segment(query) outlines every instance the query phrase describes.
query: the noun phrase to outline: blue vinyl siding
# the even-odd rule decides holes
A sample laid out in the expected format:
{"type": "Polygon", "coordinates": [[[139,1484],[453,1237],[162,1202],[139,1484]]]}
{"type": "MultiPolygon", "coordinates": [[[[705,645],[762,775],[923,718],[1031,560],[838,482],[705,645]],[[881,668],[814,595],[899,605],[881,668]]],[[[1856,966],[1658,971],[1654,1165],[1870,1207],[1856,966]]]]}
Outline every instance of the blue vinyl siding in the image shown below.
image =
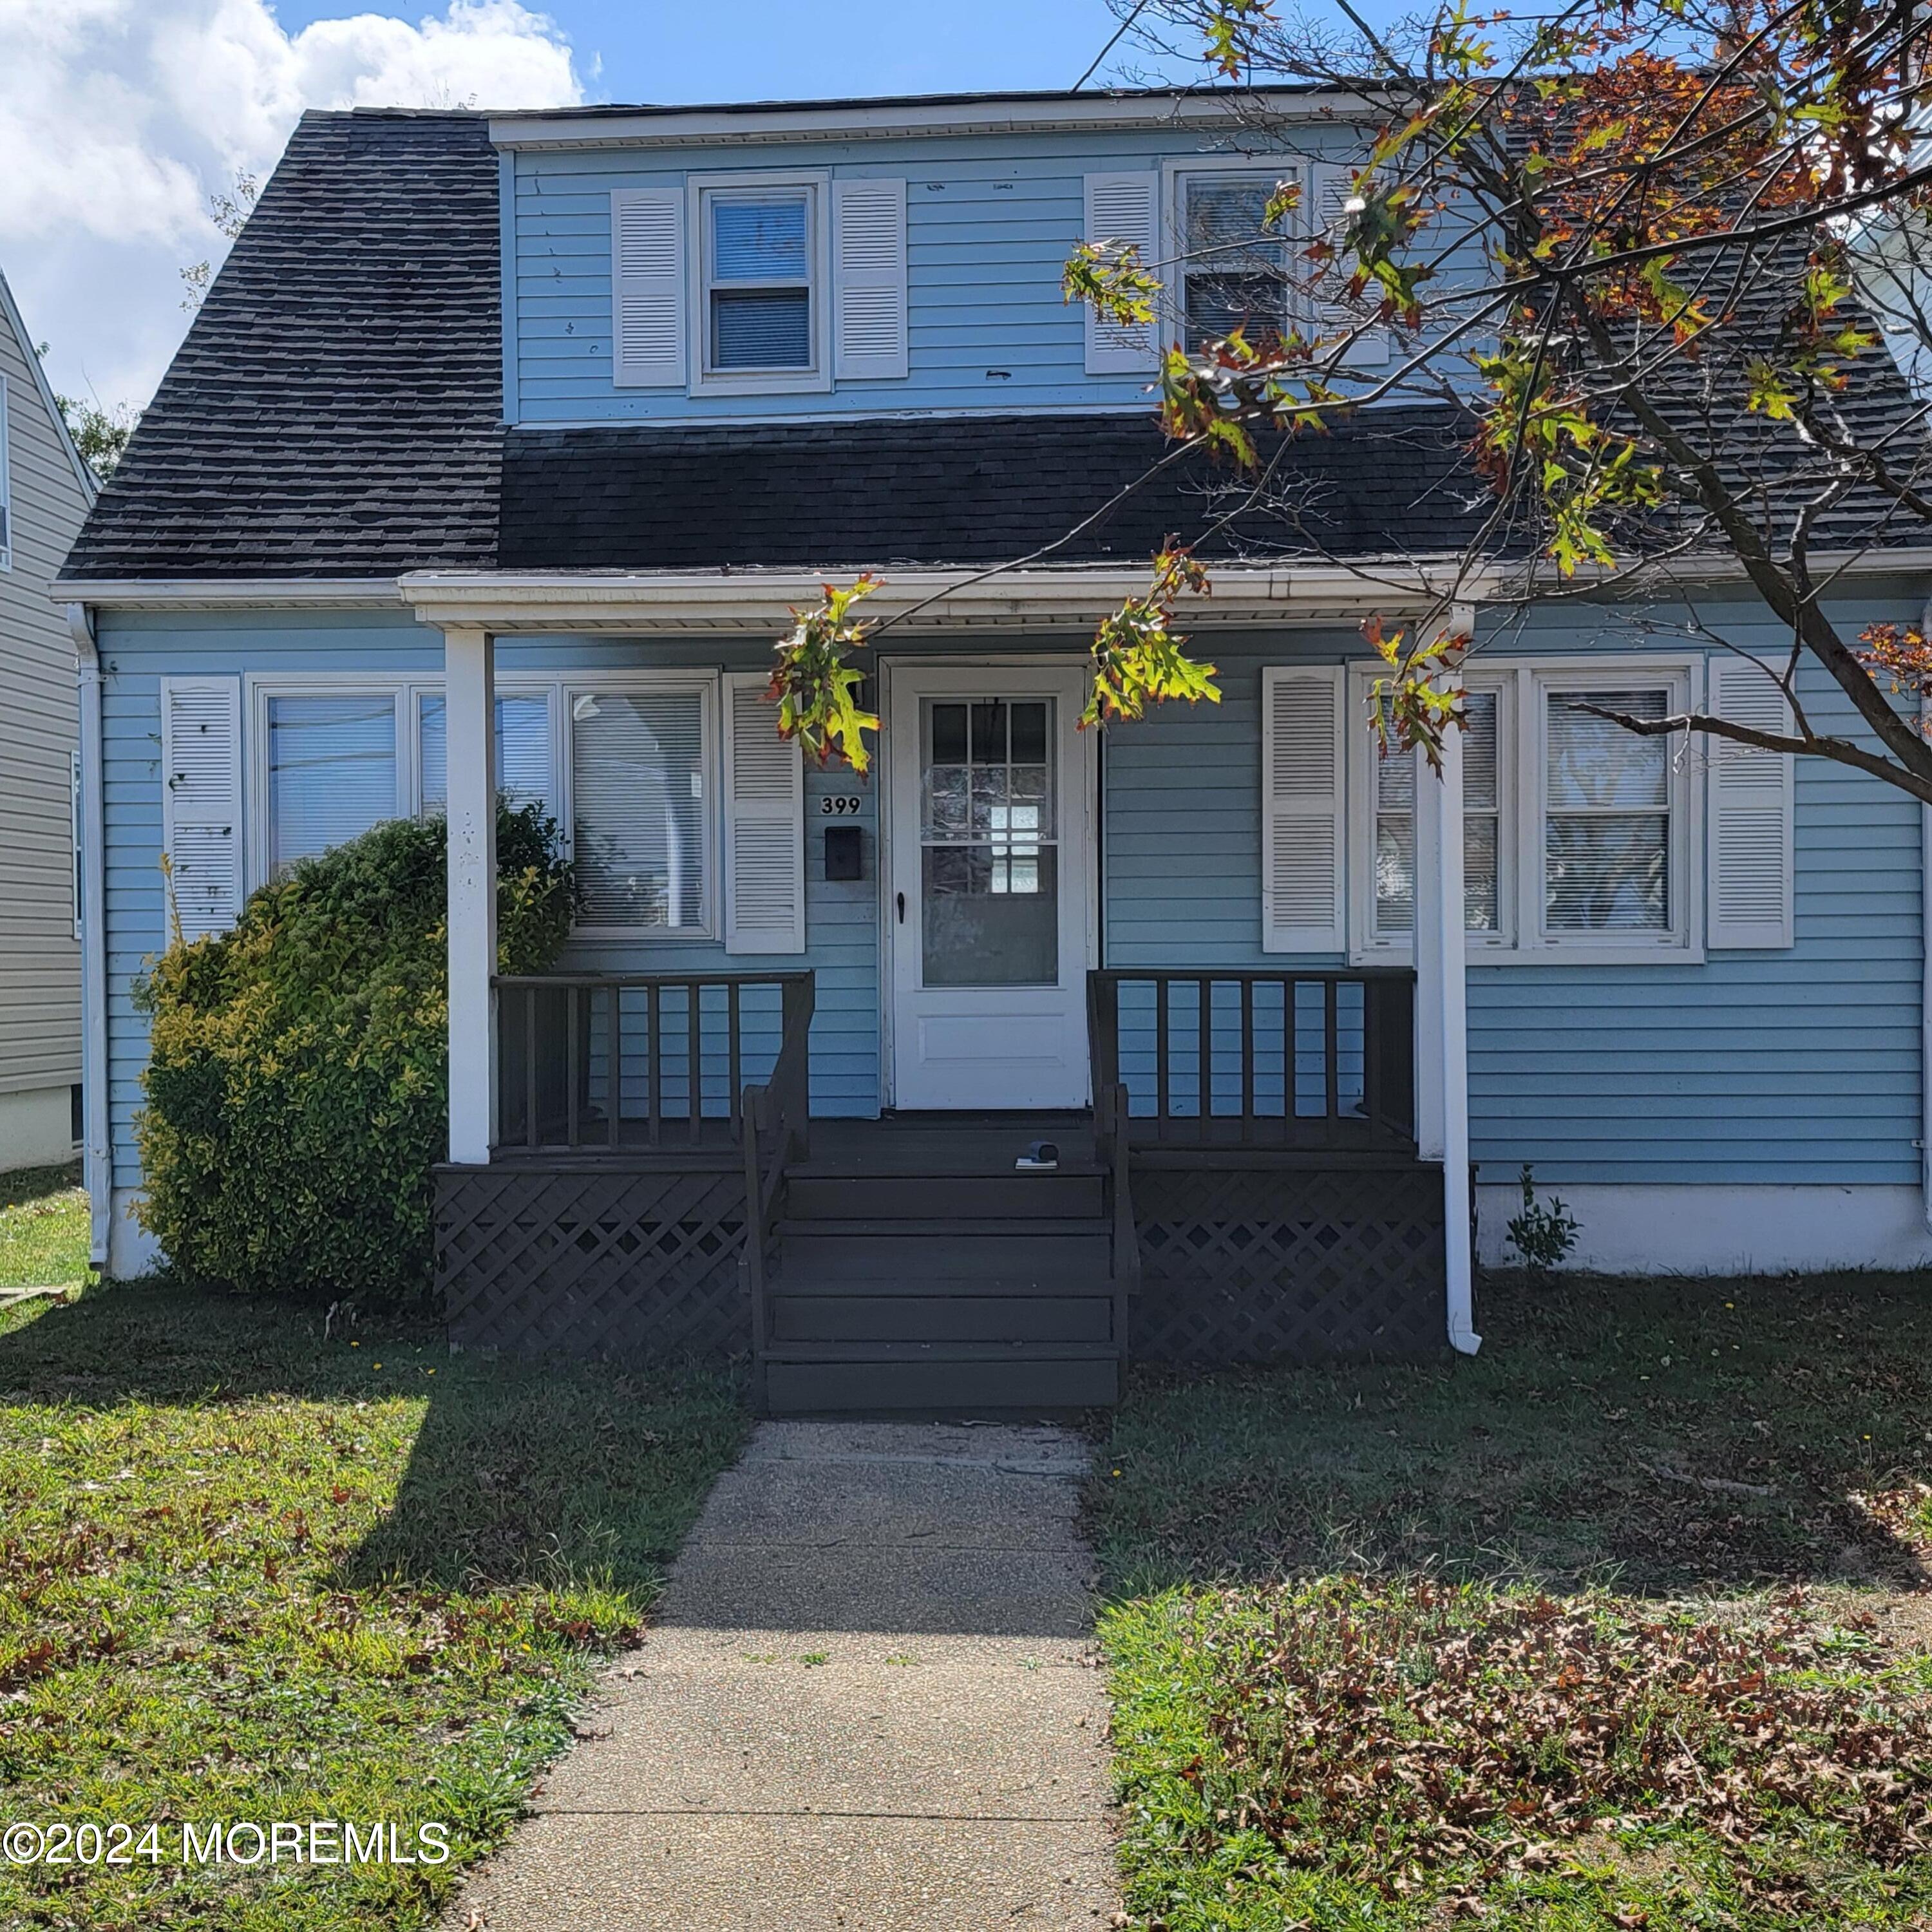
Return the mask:
{"type": "MultiPolygon", "coordinates": [[[[1204,152],[1198,134],[1083,131],[1047,136],[972,136],[657,152],[520,152],[514,157],[514,272],[506,314],[517,338],[509,419],[528,423],[777,418],[832,414],[1144,406],[1149,376],[1085,374],[1082,310],[1062,299],[1061,269],[1083,230],[1083,178],[1088,172],[1134,169],[1204,152]],[[832,392],[691,398],[682,388],[619,389],[612,383],[610,194],[617,188],[682,185],[686,175],[792,170],[906,178],[910,375],[903,380],[841,382],[832,392]]],[[[1340,128],[1310,130],[1305,143],[1312,149],[1347,139],[1340,128]]]]}
{"type": "MultiPolygon", "coordinates": [[[[1797,772],[1796,948],[1787,952],[1716,952],[1702,965],[1472,967],[1470,978],[1472,1108],[1475,1155],[1492,1180],[1532,1161],[1544,1182],[1915,1183],[1918,1178],[1921,843],[1918,807],[1876,780],[1808,760],[1797,772]]],[[[1288,963],[1259,950],[1259,676],[1264,664],[1358,658],[1360,640],[1340,631],[1207,635],[1201,646],[1221,668],[1222,704],[1160,709],[1142,724],[1113,728],[1103,744],[1103,945],[1111,966],[1270,966],[1288,963]]],[[[161,674],[348,670],[434,676],[442,664],[437,637],[402,616],[194,617],[106,614],[103,624],[111,1094],[118,1186],[139,1184],[130,1130],[146,1049],[146,1025],[130,1004],[130,980],[163,942],[158,681],[161,674]]],[[[878,787],[807,766],[808,963],[818,975],[813,1044],[814,1106],[825,1114],[869,1114],[880,1094],[878,787]],[[820,799],[833,792],[860,796],[868,876],[853,884],[825,881],[820,799]]],[[[766,661],[767,639],[560,639],[502,646],[502,674],[595,666],[749,670],[766,661]]],[[[1499,657],[1684,644],[1574,607],[1533,616],[1494,640],[1499,657]]],[[[787,968],[800,961],[726,956],[720,944],[575,944],[568,963],[615,970],[787,968]]],[[[1744,607],[1705,607],[1703,619],[1738,644],[1768,650],[1776,632],[1744,607]]],[[[1850,624],[1915,614],[1918,600],[1902,592],[1840,614],[1850,624]]],[[[1819,674],[1807,686],[1821,722],[1849,729],[1849,709],[1819,674]]],[[[1066,650],[1064,641],[1000,637],[998,648],[1066,650]]],[[[916,647],[957,652],[958,638],[916,647]]],[[[1352,728],[1350,756],[1368,754],[1352,728]]]]}

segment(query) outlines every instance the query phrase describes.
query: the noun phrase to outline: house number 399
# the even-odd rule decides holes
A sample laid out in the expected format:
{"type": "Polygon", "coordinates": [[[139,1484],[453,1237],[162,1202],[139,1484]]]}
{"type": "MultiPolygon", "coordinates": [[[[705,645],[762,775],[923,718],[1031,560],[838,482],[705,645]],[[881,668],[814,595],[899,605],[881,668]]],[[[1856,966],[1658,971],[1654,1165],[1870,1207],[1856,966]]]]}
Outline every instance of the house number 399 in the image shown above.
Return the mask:
{"type": "Polygon", "coordinates": [[[820,799],[820,814],[825,816],[852,816],[858,814],[861,808],[861,798],[856,795],[825,795],[820,799]]]}

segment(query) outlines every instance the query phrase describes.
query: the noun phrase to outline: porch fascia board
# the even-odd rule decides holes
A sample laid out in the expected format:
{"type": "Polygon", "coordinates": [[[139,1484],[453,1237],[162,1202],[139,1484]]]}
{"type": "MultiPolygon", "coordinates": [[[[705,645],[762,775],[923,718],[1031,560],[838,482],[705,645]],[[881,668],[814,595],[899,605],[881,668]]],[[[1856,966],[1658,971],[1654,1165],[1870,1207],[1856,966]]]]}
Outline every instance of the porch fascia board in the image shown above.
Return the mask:
{"type": "MultiPolygon", "coordinates": [[[[412,573],[400,580],[400,598],[425,624],[438,628],[482,627],[496,634],[766,629],[792,606],[816,604],[828,574],[850,576],[844,572],[746,571],[711,573],[412,573]]],[[[910,632],[1003,628],[1033,632],[1060,626],[1085,630],[1126,598],[1146,595],[1148,570],[1139,566],[1085,570],[910,570],[885,572],[884,585],[867,602],[866,616],[878,622],[900,617],[910,632]]],[[[1425,609],[1450,594],[1480,598],[1488,585],[1456,578],[1453,561],[1438,570],[1412,559],[1347,568],[1215,568],[1211,597],[1187,603],[1190,630],[1240,624],[1354,622],[1372,612],[1425,609]]]]}

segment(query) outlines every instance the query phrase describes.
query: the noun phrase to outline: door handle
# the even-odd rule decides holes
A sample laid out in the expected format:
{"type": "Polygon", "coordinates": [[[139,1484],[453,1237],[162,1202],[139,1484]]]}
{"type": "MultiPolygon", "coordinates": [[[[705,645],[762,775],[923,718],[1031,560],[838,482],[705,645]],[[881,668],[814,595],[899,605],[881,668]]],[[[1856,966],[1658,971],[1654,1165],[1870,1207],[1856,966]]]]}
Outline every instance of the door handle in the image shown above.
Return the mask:
{"type": "Polygon", "coordinates": [[[898,922],[903,924],[904,921],[906,902],[904,892],[901,892],[896,894],[898,922]]]}

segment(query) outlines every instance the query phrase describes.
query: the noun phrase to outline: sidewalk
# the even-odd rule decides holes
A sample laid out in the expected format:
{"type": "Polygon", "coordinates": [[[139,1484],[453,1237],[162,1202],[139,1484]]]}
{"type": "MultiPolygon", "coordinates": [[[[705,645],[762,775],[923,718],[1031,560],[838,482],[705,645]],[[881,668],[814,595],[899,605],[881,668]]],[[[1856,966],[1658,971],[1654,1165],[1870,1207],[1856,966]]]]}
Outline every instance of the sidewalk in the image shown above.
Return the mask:
{"type": "Polygon", "coordinates": [[[1106,1925],[1118,1906],[1109,1832],[1105,1695],[1090,1639],[1090,1558],[1074,1522],[1085,1450],[1076,1437],[1048,1428],[939,1424],[768,1423],[712,1493],[644,1644],[609,1678],[595,1730],[545,1780],[532,1817],[467,1886],[446,1922],[460,1928],[480,1912],[491,1932],[1057,1932],[1106,1925]]]}

